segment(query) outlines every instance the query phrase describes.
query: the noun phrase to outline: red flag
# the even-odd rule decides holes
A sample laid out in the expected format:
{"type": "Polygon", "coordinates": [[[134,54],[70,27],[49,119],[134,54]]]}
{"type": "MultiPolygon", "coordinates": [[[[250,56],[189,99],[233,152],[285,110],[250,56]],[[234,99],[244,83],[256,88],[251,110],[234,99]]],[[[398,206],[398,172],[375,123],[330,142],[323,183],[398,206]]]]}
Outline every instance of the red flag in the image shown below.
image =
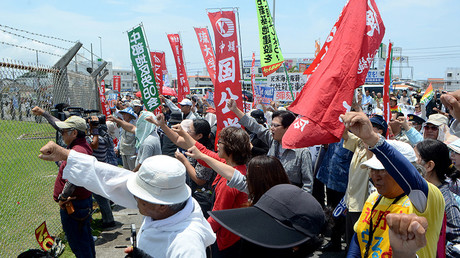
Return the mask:
{"type": "Polygon", "coordinates": [[[99,88],[99,94],[101,106],[102,112],[107,118],[111,113],[109,107],[109,106],[107,103],[105,95],[105,83],[103,79],[99,88]]]}
{"type": "Polygon", "coordinates": [[[118,91],[120,94],[121,89],[120,84],[121,86],[121,76],[113,76],[113,89],[114,91],[118,91]]]}
{"type": "MultiPolygon", "coordinates": [[[[384,80],[383,95],[383,106],[384,118],[388,125],[389,124],[391,117],[391,112],[389,102],[389,95],[390,75],[389,73],[390,69],[391,52],[392,48],[392,44],[390,41],[388,48],[388,56],[386,61],[385,72],[384,80]]],[[[388,136],[388,131],[387,133],[387,138],[388,136]]]]}
{"type": "Polygon", "coordinates": [[[185,66],[183,55],[183,51],[182,46],[180,42],[180,38],[179,34],[167,34],[168,39],[170,43],[175,60],[176,64],[177,74],[178,98],[180,102],[187,94],[190,94],[189,84],[188,81],[185,66]]]}
{"type": "Polygon", "coordinates": [[[232,126],[240,127],[238,117],[228,109],[226,101],[231,98],[235,100],[239,109],[243,111],[242,92],[240,78],[240,67],[238,42],[235,18],[235,13],[232,11],[220,11],[212,13],[208,13],[213,29],[216,43],[216,53],[217,71],[214,98],[214,102],[216,106],[217,126],[217,134],[223,127],[232,126]]]}
{"type": "Polygon", "coordinates": [[[162,91],[163,86],[164,86],[163,78],[162,59],[164,62],[165,57],[165,53],[163,52],[150,52],[152,62],[152,68],[154,72],[155,76],[155,80],[158,88],[161,95],[163,94],[162,91]]]}
{"type": "Polygon", "coordinates": [[[321,63],[308,80],[301,92],[288,109],[300,115],[289,128],[283,138],[283,148],[298,148],[321,144],[325,144],[339,141],[344,129],[343,123],[339,120],[339,116],[350,110],[353,96],[354,89],[364,83],[370,65],[384,35],[385,29],[381,18],[374,0],[350,0],[344,8],[335,27],[331,30],[334,32],[328,39],[329,46],[326,53],[322,57],[321,63]]]}
{"type": "Polygon", "coordinates": [[[215,85],[216,73],[216,60],[213,47],[211,42],[210,40],[209,33],[207,28],[194,28],[197,36],[198,40],[207,69],[208,72],[212,81],[213,85],[215,85]]]}

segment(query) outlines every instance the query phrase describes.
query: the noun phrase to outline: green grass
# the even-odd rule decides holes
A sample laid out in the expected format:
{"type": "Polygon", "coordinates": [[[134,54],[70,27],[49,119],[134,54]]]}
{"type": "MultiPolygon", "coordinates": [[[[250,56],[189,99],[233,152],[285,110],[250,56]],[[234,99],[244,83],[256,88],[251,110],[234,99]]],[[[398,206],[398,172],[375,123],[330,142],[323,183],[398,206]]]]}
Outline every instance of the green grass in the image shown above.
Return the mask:
{"type": "Polygon", "coordinates": [[[39,248],[33,231],[45,220],[50,234],[57,235],[62,231],[59,216],[59,208],[52,198],[54,183],[58,168],[53,162],[46,162],[38,159],[39,149],[51,139],[17,139],[24,134],[40,133],[49,135],[53,135],[54,129],[46,123],[40,124],[33,122],[10,121],[0,120],[0,218],[0,245],[0,257],[15,257],[21,252],[31,248],[39,248]]]}

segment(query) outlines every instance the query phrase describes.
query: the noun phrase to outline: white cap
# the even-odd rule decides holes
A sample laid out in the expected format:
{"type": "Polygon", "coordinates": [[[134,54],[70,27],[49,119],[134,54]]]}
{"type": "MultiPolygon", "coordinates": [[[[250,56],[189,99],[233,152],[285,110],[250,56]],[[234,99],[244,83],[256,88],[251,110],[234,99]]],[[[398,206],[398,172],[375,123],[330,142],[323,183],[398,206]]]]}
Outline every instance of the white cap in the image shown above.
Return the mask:
{"type": "MultiPolygon", "coordinates": [[[[401,142],[402,141],[390,140],[385,140],[398,151],[406,158],[412,163],[417,161],[414,149],[407,143],[401,142]]],[[[365,162],[361,163],[361,168],[365,168],[368,167],[372,169],[381,170],[385,169],[382,163],[377,159],[375,155],[373,155],[373,157],[365,162]]]]}

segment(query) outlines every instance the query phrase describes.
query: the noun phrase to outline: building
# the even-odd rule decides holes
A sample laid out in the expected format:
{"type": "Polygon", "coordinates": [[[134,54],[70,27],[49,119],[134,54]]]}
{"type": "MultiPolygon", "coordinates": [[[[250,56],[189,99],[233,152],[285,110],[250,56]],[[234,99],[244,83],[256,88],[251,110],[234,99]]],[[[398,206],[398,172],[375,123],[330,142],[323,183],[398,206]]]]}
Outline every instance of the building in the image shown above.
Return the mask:
{"type": "Polygon", "coordinates": [[[446,69],[444,81],[444,90],[451,92],[452,91],[459,90],[460,88],[460,68],[454,68],[450,67],[446,69]]]}

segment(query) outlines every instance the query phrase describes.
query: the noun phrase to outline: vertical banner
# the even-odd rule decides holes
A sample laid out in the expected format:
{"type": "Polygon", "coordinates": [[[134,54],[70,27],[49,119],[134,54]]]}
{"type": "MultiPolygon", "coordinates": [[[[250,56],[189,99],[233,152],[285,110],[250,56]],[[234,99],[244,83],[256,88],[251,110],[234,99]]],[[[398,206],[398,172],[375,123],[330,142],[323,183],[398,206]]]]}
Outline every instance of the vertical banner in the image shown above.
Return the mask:
{"type": "Polygon", "coordinates": [[[162,89],[164,85],[163,76],[163,72],[164,72],[162,63],[163,65],[165,58],[165,53],[163,52],[150,52],[153,67],[155,76],[155,81],[157,85],[159,90],[159,94],[163,95],[162,89]]]}
{"type": "Polygon", "coordinates": [[[100,101],[101,105],[102,113],[103,114],[107,117],[111,114],[109,107],[109,106],[107,103],[105,95],[105,83],[103,79],[99,88],[99,93],[100,101]]]}
{"type": "MultiPolygon", "coordinates": [[[[389,89],[391,81],[390,70],[391,51],[392,47],[392,43],[390,41],[388,48],[388,56],[386,60],[385,73],[384,79],[383,96],[383,106],[384,120],[389,124],[391,117],[391,113],[390,109],[389,100],[390,89],[389,89]]],[[[389,135],[387,130],[387,137],[389,135]]]]}
{"type": "Polygon", "coordinates": [[[148,48],[147,43],[144,37],[144,32],[141,24],[130,31],[128,31],[128,35],[130,46],[130,54],[132,63],[135,71],[138,84],[140,91],[141,91],[144,105],[148,111],[153,111],[160,105],[159,94],[155,81],[155,76],[152,69],[152,63],[150,59],[150,53],[148,48]]]}
{"type": "Polygon", "coordinates": [[[227,108],[227,99],[234,99],[239,109],[243,111],[242,92],[240,77],[240,67],[237,31],[235,19],[235,11],[228,11],[208,12],[208,16],[213,28],[215,38],[216,50],[217,72],[214,98],[214,102],[216,106],[217,126],[217,134],[223,127],[231,126],[240,127],[238,117],[227,108]]]}
{"type": "Polygon", "coordinates": [[[258,20],[259,35],[260,49],[260,54],[261,64],[263,76],[266,76],[276,71],[282,64],[284,60],[279,46],[279,42],[275,30],[267,1],[265,0],[256,0],[256,4],[258,20]]]}
{"type": "Polygon", "coordinates": [[[258,101],[256,98],[255,91],[256,84],[255,83],[255,52],[253,52],[252,56],[251,71],[251,82],[253,97],[253,102],[255,106],[257,105],[258,101]]]}
{"type": "Polygon", "coordinates": [[[177,73],[178,98],[179,102],[188,94],[190,94],[189,84],[188,81],[185,66],[183,55],[183,51],[181,43],[179,34],[167,34],[168,39],[170,43],[175,61],[176,65],[177,73]]]}
{"type": "Polygon", "coordinates": [[[121,76],[113,76],[113,90],[118,92],[119,94],[121,91],[121,76]]]}
{"type": "Polygon", "coordinates": [[[216,76],[216,60],[213,47],[209,37],[209,33],[207,28],[203,28],[194,28],[197,36],[200,47],[207,69],[208,72],[212,81],[213,85],[217,85],[215,84],[216,76]]]}
{"type": "MultiPolygon", "coordinates": [[[[331,29],[334,33],[328,37],[329,48],[321,58],[321,63],[310,77],[298,96],[290,106],[291,111],[300,115],[290,126],[283,138],[283,148],[299,148],[328,143],[338,142],[341,138],[345,127],[338,117],[350,110],[355,89],[359,86],[364,84],[369,68],[386,31],[384,25],[374,0],[352,0],[346,4],[338,20],[338,26],[331,29]]],[[[314,59],[317,61],[321,53],[314,59]]]]}

